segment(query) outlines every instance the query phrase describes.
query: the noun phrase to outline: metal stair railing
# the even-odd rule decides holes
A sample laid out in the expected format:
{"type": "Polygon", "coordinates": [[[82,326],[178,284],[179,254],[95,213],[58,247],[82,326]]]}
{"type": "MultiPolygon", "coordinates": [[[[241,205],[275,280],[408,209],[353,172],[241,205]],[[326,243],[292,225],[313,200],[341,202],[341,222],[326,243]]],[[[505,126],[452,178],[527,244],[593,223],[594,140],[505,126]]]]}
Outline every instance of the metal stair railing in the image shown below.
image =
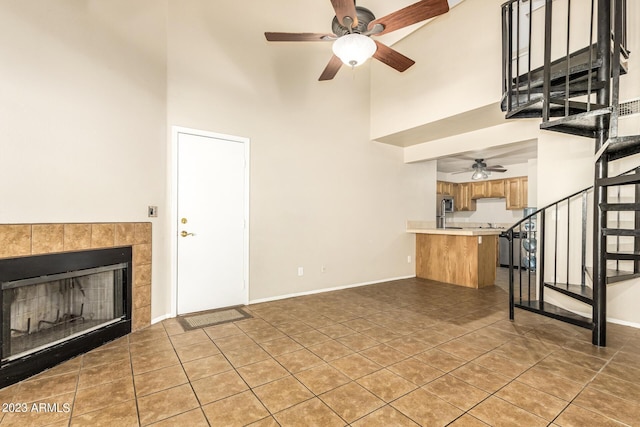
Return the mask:
{"type": "Polygon", "coordinates": [[[533,301],[544,302],[545,275],[552,271],[550,283],[556,286],[563,285],[568,289],[572,277],[580,276],[580,286],[586,286],[585,274],[586,270],[586,255],[588,204],[587,200],[593,186],[579,191],[537,210],[521,219],[504,233],[509,241],[509,299],[510,303],[509,310],[510,319],[514,320],[514,309],[516,305],[530,305],[533,301]],[[529,248],[536,246],[529,254],[529,262],[524,265],[522,261],[527,254],[522,244],[514,248],[515,240],[523,243],[528,239],[529,248]],[[571,220],[577,216],[580,220],[579,240],[575,240],[575,233],[572,233],[571,220]],[[571,262],[573,249],[577,249],[581,252],[580,262],[577,267],[571,262]],[[564,257],[564,264],[559,266],[559,256],[564,257]],[[566,237],[562,245],[559,238],[561,234],[566,237]],[[576,214],[576,205],[580,206],[576,214]],[[517,266],[518,271],[517,278],[515,272],[517,266]]]}

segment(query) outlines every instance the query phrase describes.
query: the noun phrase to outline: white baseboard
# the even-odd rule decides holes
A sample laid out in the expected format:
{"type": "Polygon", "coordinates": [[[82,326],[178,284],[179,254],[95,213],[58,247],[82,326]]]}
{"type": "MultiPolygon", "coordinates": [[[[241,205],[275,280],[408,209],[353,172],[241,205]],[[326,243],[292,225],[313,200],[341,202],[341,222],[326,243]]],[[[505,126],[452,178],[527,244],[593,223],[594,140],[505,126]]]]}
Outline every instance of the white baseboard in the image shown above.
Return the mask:
{"type": "MultiPolygon", "coordinates": [[[[640,323],[626,321],[624,320],[608,317],[607,318],[607,322],[624,326],[627,326],[635,328],[640,329],[640,323]]],[[[571,310],[567,309],[567,310],[575,313],[584,317],[590,318],[592,317],[592,313],[583,312],[575,310],[571,310]]]]}
{"type": "Polygon", "coordinates": [[[302,296],[322,293],[340,290],[357,287],[370,285],[399,280],[407,279],[416,277],[414,274],[409,276],[405,276],[372,281],[340,286],[330,288],[326,288],[302,292],[282,295],[277,296],[258,299],[250,300],[248,304],[255,304],[280,300],[290,298],[302,296]]]}
{"type": "Polygon", "coordinates": [[[161,316],[155,318],[151,320],[151,324],[155,324],[160,322],[169,318],[175,317],[175,315],[170,314],[172,313],[168,313],[161,316]]]}

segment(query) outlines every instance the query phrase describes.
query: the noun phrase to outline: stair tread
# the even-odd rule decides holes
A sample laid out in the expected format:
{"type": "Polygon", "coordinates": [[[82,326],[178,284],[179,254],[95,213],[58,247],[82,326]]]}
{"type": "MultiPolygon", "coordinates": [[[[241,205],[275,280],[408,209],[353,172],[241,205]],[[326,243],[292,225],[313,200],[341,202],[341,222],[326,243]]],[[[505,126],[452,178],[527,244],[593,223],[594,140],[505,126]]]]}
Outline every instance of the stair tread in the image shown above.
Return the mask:
{"type": "MultiPolygon", "coordinates": [[[[570,80],[583,79],[588,76],[590,69],[595,78],[594,71],[601,67],[601,62],[597,56],[597,43],[590,46],[580,49],[569,54],[569,58],[570,64],[575,64],[570,67],[569,74],[573,78],[570,80]],[[589,67],[589,52],[590,48],[592,49],[591,57],[592,63],[589,67]]],[[[525,72],[512,79],[512,84],[529,87],[529,81],[531,82],[530,87],[535,87],[542,86],[544,79],[544,65],[528,72],[525,72]]],[[[566,77],[566,57],[563,57],[551,62],[551,83],[555,82],[566,77]]],[[[626,74],[627,70],[625,64],[621,62],[620,67],[620,75],[626,74]]]]}
{"type": "Polygon", "coordinates": [[[611,107],[599,109],[573,115],[554,120],[543,122],[540,126],[541,129],[555,131],[575,135],[589,137],[595,137],[595,134],[598,129],[598,121],[602,116],[611,114],[611,107]]]}
{"type": "Polygon", "coordinates": [[[631,261],[640,260],[640,251],[607,251],[606,254],[607,259],[612,260],[629,260],[631,261]]]}
{"type": "Polygon", "coordinates": [[[610,161],[620,159],[640,152],[640,135],[633,135],[629,136],[610,138],[610,144],[606,150],[610,161]]]}
{"type": "Polygon", "coordinates": [[[524,301],[515,303],[516,307],[537,313],[549,317],[589,329],[593,329],[593,323],[591,319],[574,313],[552,304],[542,301],[532,300],[534,301],[524,301]]]}
{"type": "Polygon", "coordinates": [[[606,227],[608,228],[603,228],[602,231],[605,236],[640,236],[640,229],[626,229],[616,228],[606,227]]]}
{"type": "MultiPolygon", "coordinates": [[[[631,271],[618,270],[614,269],[606,269],[607,284],[610,284],[632,279],[635,278],[640,277],[640,273],[635,273],[631,271]]],[[[586,267],[586,271],[589,277],[593,280],[593,271],[592,267],[586,267]]]]}
{"type": "Polygon", "coordinates": [[[573,284],[555,283],[550,283],[544,282],[545,287],[562,293],[589,304],[593,304],[593,291],[591,287],[581,285],[573,284]]]}
{"type": "Polygon", "coordinates": [[[623,185],[636,184],[640,183],[640,173],[633,173],[635,174],[630,174],[598,179],[597,181],[597,185],[602,186],[608,186],[623,185]]]}
{"type": "Polygon", "coordinates": [[[640,203],[601,203],[600,208],[604,211],[640,211],[640,203]]]}

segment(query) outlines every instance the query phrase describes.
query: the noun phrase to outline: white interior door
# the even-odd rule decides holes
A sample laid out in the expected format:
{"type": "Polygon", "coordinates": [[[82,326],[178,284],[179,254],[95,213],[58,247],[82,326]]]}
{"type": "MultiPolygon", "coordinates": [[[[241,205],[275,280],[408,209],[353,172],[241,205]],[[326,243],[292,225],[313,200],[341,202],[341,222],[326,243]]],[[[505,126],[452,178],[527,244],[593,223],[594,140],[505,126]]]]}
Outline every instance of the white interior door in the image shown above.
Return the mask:
{"type": "Polygon", "coordinates": [[[246,251],[245,226],[247,185],[246,172],[246,143],[202,135],[179,132],[177,138],[177,214],[177,313],[181,314],[243,304],[247,303],[247,293],[245,275],[246,251]]]}

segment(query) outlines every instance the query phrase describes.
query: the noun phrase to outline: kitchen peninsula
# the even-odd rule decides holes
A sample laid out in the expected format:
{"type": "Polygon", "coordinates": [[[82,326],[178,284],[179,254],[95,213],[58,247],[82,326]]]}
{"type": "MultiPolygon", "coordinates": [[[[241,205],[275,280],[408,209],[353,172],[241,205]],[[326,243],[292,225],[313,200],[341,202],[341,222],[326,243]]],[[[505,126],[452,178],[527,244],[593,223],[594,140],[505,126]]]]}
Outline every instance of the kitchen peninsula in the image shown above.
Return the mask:
{"type": "Polygon", "coordinates": [[[494,285],[496,276],[497,244],[498,235],[505,230],[490,228],[425,228],[408,224],[407,233],[416,233],[416,276],[422,278],[466,287],[477,288],[494,285]]]}

